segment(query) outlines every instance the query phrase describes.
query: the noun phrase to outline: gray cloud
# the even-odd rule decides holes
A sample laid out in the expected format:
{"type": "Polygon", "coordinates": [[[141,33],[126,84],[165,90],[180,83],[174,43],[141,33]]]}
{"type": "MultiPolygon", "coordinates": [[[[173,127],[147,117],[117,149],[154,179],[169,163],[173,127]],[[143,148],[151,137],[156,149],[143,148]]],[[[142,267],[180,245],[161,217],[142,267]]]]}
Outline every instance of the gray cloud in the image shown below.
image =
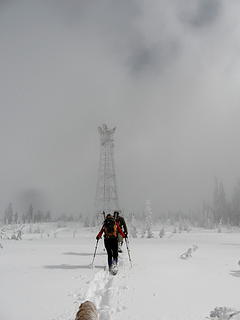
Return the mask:
{"type": "Polygon", "coordinates": [[[215,175],[226,183],[226,191],[230,192],[240,174],[239,169],[240,154],[237,147],[240,132],[238,123],[239,115],[239,37],[238,32],[239,24],[238,11],[240,6],[237,2],[217,3],[216,1],[202,2],[195,2],[193,7],[187,1],[150,0],[147,4],[143,1],[42,1],[6,1],[0,13],[0,86],[1,94],[0,117],[1,175],[0,190],[1,195],[0,208],[2,213],[10,200],[16,208],[21,207],[22,199],[29,199],[28,190],[36,190],[38,202],[43,201],[54,213],[88,211],[93,210],[99,152],[99,141],[97,127],[103,123],[116,127],[116,166],[121,206],[128,210],[141,210],[145,199],[151,199],[155,211],[195,208],[200,208],[203,199],[210,200],[215,175]]]}
{"type": "Polygon", "coordinates": [[[219,17],[221,13],[222,4],[221,1],[217,0],[196,0],[192,1],[190,0],[186,0],[182,2],[181,2],[179,15],[182,21],[195,28],[207,27],[215,22],[219,17]]]}
{"type": "Polygon", "coordinates": [[[127,64],[132,74],[138,76],[152,74],[160,74],[164,73],[164,71],[173,66],[180,53],[180,46],[179,42],[175,40],[169,39],[168,41],[161,44],[155,45],[149,48],[145,47],[136,47],[131,53],[127,60],[127,64]]]}

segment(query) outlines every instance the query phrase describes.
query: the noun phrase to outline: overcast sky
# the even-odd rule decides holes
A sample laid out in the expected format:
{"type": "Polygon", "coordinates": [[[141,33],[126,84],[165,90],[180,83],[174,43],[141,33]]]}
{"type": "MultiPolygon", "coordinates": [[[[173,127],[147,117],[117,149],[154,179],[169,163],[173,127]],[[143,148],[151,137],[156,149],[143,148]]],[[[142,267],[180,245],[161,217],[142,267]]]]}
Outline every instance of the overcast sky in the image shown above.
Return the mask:
{"type": "Polygon", "coordinates": [[[117,128],[115,135],[115,158],[120,204],[126,210],[143,211],[145,199],[150,199],[155,213],[179,209],[186,210],[200,208],[203,200],[211,201],[215,176],[222,180],[229,196],[240,175],[240,150],[239,146],[240,126],[240,0],[123,0],[119,1],[107,0],[38,0],[0,0],[0,138],[1,154],[0,177],[0,208],[2,212],[10,201],[20,213],[31,202],[41,207],[49,207],[54,213],[70,212],[92,212],[96,188],[99,153],[99,138],[97,127],[103,123],[117,128]]]}

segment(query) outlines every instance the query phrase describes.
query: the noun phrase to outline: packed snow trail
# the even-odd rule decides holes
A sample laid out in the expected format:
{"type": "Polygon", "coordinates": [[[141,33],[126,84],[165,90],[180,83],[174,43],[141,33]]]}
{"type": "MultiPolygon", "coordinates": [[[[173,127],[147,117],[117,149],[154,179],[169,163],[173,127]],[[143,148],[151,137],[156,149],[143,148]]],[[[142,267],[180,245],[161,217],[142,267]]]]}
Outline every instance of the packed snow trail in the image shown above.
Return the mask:
{"type": "MultiPolygon", "coordinates": [[[[117,275],[113,275],[109,273],[107,266],[104,266],[106,262],[107,256],[106,254],[101,257],[97,256],[97,261],[95,261],[99,269],[99,265],[103,265],[100,271],[95,271],[98,270],[94,266],[92,270],[94,274],[91,280],[87,281],[88,288],[84,294],[81,289],[74,292],[69,293],[74,299],[74,306],[73,310],[68,309],[63,313],[52,319],[53,320],[71,320],[75,319],[75,316],[81,303],[87,300],[92,301],[97,308],[99,316],[99,320],[113,320],[116,314],[126,309],[126,306],[121,304],[122,296],[128,288],[126,284],[127,280],[127,276],[130,270],[128,258],[126,252],[122,252],[124,253],[119,254],[119,270],[117,275]]],[[[78,280],[78,276],[75,281],[81,280],[81,276],[78,280]]]]}
{"type": "Polygon", "coordinates": [[[127,288],[126,286],[120,285],[123,282],[125,282],[126,276],[126,272],[129,272],[125,266],[126,262],[126,258],[123,252],[119,257],[119,271],[117,275],[110,274],[108,270],[102,270],[96,273],[93,279],[89,284],[89,288],[86,295],[86,300],[89,300],[95,303],[99,313],[99,320],[109,320],[114,319],[115,312],[121,312],[122,309],[125,309],[125,306],[121,306],[120,298],[123,290],[127,288]]]}

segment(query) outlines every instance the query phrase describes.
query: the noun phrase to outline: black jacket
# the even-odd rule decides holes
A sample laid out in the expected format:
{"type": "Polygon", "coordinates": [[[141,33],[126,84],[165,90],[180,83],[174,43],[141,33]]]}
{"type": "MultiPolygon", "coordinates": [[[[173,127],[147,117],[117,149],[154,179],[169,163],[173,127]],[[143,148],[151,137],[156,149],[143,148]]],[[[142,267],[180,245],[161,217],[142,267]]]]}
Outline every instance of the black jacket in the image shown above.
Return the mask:
{"type": "Polygon", "coordinates": [[[128,232],[127,228],[126,223],[123,217],[119,216],[118,216],[116,220],[120,227],[124,232],[127,236],[128,232]]]}

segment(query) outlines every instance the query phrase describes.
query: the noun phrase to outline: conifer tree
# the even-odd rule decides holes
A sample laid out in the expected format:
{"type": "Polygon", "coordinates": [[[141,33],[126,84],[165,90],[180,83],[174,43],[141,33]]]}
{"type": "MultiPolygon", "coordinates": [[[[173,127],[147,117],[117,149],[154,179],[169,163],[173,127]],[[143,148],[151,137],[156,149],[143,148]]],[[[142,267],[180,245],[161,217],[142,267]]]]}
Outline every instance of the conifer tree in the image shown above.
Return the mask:
{"type": "Polygon", "coordinates": [[[153,238],[152,225],[152,213],[151,204],[149,200],[147,200],[145,204],[145,229],[147,233],[147,238],[153,238]]]}
{"type": "Polygon", "coordinates": [[[233,194],[231,203],[231,207],[230,220],[232,224],[236,225],[240,225],[240,180],[239,180],[233,191],[233,194]]]}

